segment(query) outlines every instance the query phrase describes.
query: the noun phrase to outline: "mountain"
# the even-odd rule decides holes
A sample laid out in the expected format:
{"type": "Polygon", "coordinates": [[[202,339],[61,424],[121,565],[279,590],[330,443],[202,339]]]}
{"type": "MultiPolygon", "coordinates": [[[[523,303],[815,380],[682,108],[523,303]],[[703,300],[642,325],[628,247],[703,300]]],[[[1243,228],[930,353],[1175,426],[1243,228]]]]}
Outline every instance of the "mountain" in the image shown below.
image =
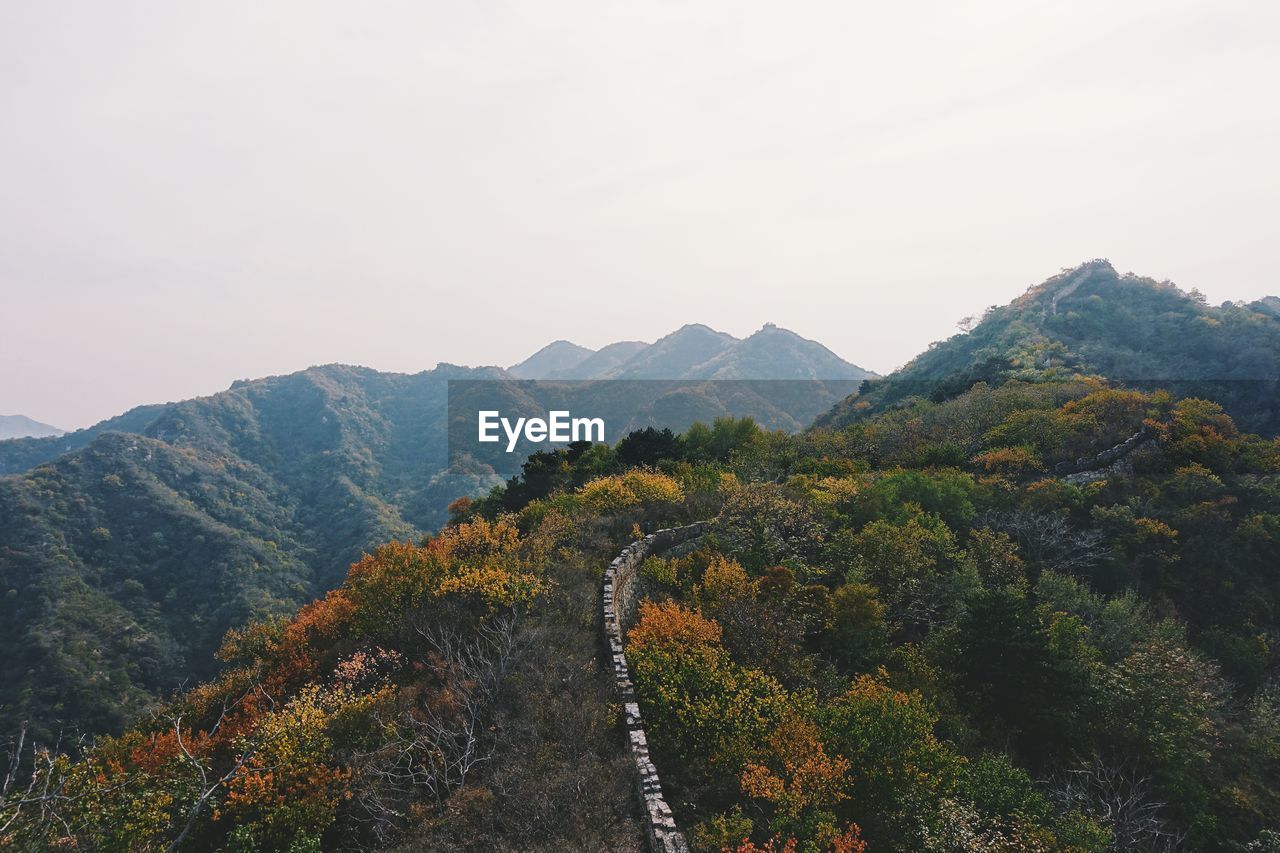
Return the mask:
{"type": "Polygon", "coordinates": [[[115,731],[145,704],[189,678],[209,677],[214,671],[212,655],[226,629],[247,620],[290,611],[316,592],[308,528],[298,522],[294,499],[281,485],[252,464],[140,436],[108,432],[78,451],[22,477],[0,478],[0,551],[0,649],[0,719],[9,732],[28,719],[34,735],[48,742],[63,724],[115,731]]]}
{"type": "Polygon", "coordinates": [[[643,378],[671,377],[665,382],[624,383],[515,380],[506,370],[446,365],[409,376],[335,364],[233,384],[227,391],[198,399],[142,407],[68,435],[0,441],[0,506],[0,716],[0,730],[11,731],[24,719],[41,721],[45,738],[59,725],[109,732],[185,679],[213,673],[213,650],[226,630],[247,620],[286,612],[334,587],[360,554],[390,539],[413,540],[440,527],[454,498],[478,494],[518,472],[527,452],[450,453],[451,426],[464,441],[475,442],[475,413],[485,399],[510,416],[540,416],[553,407],[605,418],[610,442],[649,424],[681,430],[696,420],[749,416],[768,428],[797,432],[853,389],[848,370],[818,345],[780,331],[741,342],[703,326],[682,329],[653,345],[620,342],[594,354],[566,342],[552,344],[516,367],[529,374],[585,356],[607,373],[623,362],[643,378]],[[677,379],[692,374],[746,376],[771,336],[787,360],[801,350],[813,359],[807,374],[833,373],[832,380],[779,387],[771,381],[718,383],[677,379]],[[744,359],[712,369],[702,365],[741,346],[744,359]]]}
{"type": "Polygon", "coordinates": [[[553,371],[546,375],[531,378],[582,380],[598,378],[629,361],[651,345],[641,341],[620,341],[605,346],[572,367],[553,371]]]}
{"type": "Polygon", "coordinates": [[[336,365],[236,384],[220,394],[131,413],[128,433],[99,427],[59,438],[0,442],[0,455],[12,445],[24,460],[42,453],[57,457],[23,474],[0,478],[0,649],[6,651],[0,673],[0,723],[8,731],[24,719],[111,731],[150,699],[175,688],[187,677],[211,672],[213,651],[223,632],[250,617],[287,612],[337,583],[350,563],[379,542],[416,537],[442,523],[448,501],[493,483],[492,471],[472,477],[460,469],[448,470],[445,436],[448,379],[502,377],[501,371],[447,366],[411,376],[336,365]],[[61,454],[69,440],[81,446],[61,454]]]}
{"type": "Polygon", "coordinates": [[[651,344],[638,341],[619,341],[593,352],[567,341],[557,341],[539,350],[521,363],[508,369],[508,373],[520,379],[571,380],[615,379],[634,380],[786,380],[861,380],[876,374],[842,360],[823,345],[769,323],[743,341],[702,324],[689,324],[651,344]]]}
{"type": "Polygon", "coordinates": [[[818,421],[818,426],[840,426],[919,397],[937,401],[954,397],[978,383],[998,384],[1010,379],[1039,380],[1093,375],[1141,389],[1164,388],[1179,395],[1204,397],[1222,403],[1244,429],[1266,435],[1280,434],[1280,318],[1264,308],[1272,302],[1209,306],[1197,292],[1184,292],[1171,283],[1117,272],[1106,260],[1095,260],[1065,271],[1032,288],[1008,305],[990,309],[973,329],[936,344],[889,377],[865,384],[860,394],[847,399],[818,421]]]}
{"type": "Polygon", "coordinates": [[[512,376],[522,379],[543,379],[556,372],[571,369],[595,353],[591,350],[565,340],[557,340],[543,347],[523,361],[508,368],[507,372],[512,376]]]}
{"type": "Polygon", "coordinates": [[[766,324],[762,329],[722,351],[690,372],[691,376],[713,379],[758,379],[781,380],[852,379],[859,380],[873,378],[876,374],[844,361],[823,345],[771,324],[766,324]]]}
{"type": "Polygon", "coordinates": [[[609,379],[768,380],[859,380],[875,377],[873,373],[843,360],[821,344],[769,323],[743,341],[700,324],[687,325],[640,351],[622,364],[598,375],[609,379]]]}
{"type": "Polygon", "coordinates": [[[1254,303],[1249,306],[1256,310],[1269,313],[1280,318],[1280,297],[1272,296],[1268,296],[1254,303]]]}
{"type": "Polygon", "coordinates": [[[663,337],[619,366],[603,374],[601,378],[616,379],[659,379],[708,378],[704,376],[690,376],[696,373],[698,367],[733,346],[738,341],[734,337],[701,324],[689,324],[663,337]]]}
{"type": "MultiPolygon", "coordinates": [[[[30,747],[8,776],[18,794],[0,803],[5,849],[150,850],[867,850],[1270,851],[1280,790],[1276,762],[1280,605],[1280,443],[1240,433],[1213,402],[1116,389],[1091,379],[972,388],[954,398],[881,413],[843,434],[766,435],[749,423],[728,420],[678,436],[656,431],[629,437],[615,449],[571,447],[533,457],[517,479],[480,500],[455,505],[453,522],[427,542],[384,544],[353,566],[341,586],[283,619],[257,622],[227,635],[223,672],[166,702],[123,734],[50,759],[30,747]],[[1106,471],[1056,477],[1058,459],[1103,455],[1106,471]],[[1141,430],[1125,464],[1114,465],[1114,439],[1141,430]]],[[[156,657],[126,610],[112,635],[89,638],[84,676],[103,685],[122,646],[156,657]]],[[[176,484],[190,475],[163,447],[121,436],[139,469],[155,463],[176,484]]],[[[131,506],[99,522],[81,548],[110,548],[131,506]]],[[[207,597],[222,577],[175,586],[172,596],[207,597]]],[[[165,566],[127,587],[174,586],[165,566]]]]}
{"type": "Polygon", "coordinates": [[[64,431],[50,425],[36,421],[23,415],[0,415],[0,440],[30,437],[46,437],[63,435],[64,431]]]}
{"type": "Polygon", "coordinates": [[[0,475],[22,472],[65,453],[84,447],[97,436],[106,432],[140,432],[165,409],[165,404],[139,406],[89,427],[57,435],[0,440],[0,475]]]}
{"type": "MultiPolygon", "coordinates": [[[[1246,305],[1209,308],[1195,295],[1091,263],[1041,285],[843,405],[851,430],[773,435],[728,418],[681,435],[644,430],[610,448],[573,446],[529,457],[519,474],[478,500],[455,503],[440,534],[411,545],[449,495],[471,492],[495,465],[448,466],[440,433],[471,405],[487,392],[509,413],[558,406],[676,418],[748,411],[793,420],[834,388],[867,380],[533,381],[448,365],[410,376],[336,365],[236,384],[225,392],[132,415],[139,431],[85,430],[76,449],[0,484],[0,727],[25,733],[28,753],[10,771],[21,796],[0,802],[4,844],[19,849],[528,849],[637,849],[675,823],[702,849],[847,849],[932,850],[983,849],[1268,850],[1280,805],[1276,750],[1280,529],[1280,442],[1243,433],[1214,402],[1112,385],[1185,383],[1259,418],[1274,399],[1275,318],[1246,305]],[[36,750],[67,726],[112,731],[152,702],[157,714],[47,760],[36,750]],[[356,562],[340,583],[341,565],[368,542],[393,538],[356,562]],[[658,764],[673,810],[652,807],[658,764]],[[209,679],[163,703],[156,700],[185,678],[209,679]],[[807,397],[769,396],[776,384],[807,397]]],[[[813,343],[768,327],[682,370],[730,377],[774,351],[818,359],[813,343]]],[[[2,442],[29,456],[68,438],[2,442]]]]}

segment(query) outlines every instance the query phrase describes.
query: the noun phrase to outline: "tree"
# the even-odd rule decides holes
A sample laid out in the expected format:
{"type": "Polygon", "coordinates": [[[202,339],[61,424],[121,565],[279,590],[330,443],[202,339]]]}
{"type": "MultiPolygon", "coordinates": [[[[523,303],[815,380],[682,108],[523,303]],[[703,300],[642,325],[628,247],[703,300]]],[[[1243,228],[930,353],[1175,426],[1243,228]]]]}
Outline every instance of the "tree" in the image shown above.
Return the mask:
{"type": "Polygon", "coordinates": [[[630,433],[621,439],[615,448],[618,463],[626,467],[654,466],[662,461],[680,458],[680,443],[675,434],[669,429],[659,430],[651,426],[630,433]]]}
{"type": "Polygon", "coordinates": [[[660,605],[642,604],[639,623],[630,631],[627,651],[651,737],[684,756],[736,768],[757,752],[781,719],[789,699],[779,682],[761,672],[734,664],[719,640],[721,632],[717,624],[677,604],[660,605]]]}
{"type": "Polygon", "coordinates": [[[1004,586],[985,590],[969,602],[968,610],[953,630],[934,639],[939,666],[953,677],[960,697],[993,744],[1010,737],[1032,767],[1041,766],[1053,756],[1069,756],[1086,742],[1086,719],[1084,715],[1087,690],[1082,668],[1056,652],[1032,603],[1018,591],[1004,586]]]}
{"type": "Polygon", "coordinates": [[[878,600],[879,590],[870,584],[852,583],[840,586],[832,596],[832,626],[828,640],[828,647],[836,657],[850,667],[859,667],[878,659],[885,649],[888,637],[885,621],[886,607],[878,600]]]}
{"type": "Polygon", "coordinates": [[[1225,689],[1214,666],[1181,644],[1159,636],[1140,646],[1104,674],[1102,682],[1107,728],[1123,749],[1152,770],[1155,791],[1168,798],[1175,812],[1191,825],[1201,818],[1214,785],[1210,771],[1223,733],[1223,706],[1225,689]]]}
{"type": "Polygon", "coordinates": [[[1007,534],[984,528],[978,528],[971,531],[961,561],[973,567],[988,588],[1007,587],[1024,590],[1027,585],[1026,567],[1018,555],[1016,545],[1007,534]]]}
{"type": "Polygon", "coordinates": [[[937,739],[933,730],[938,719],[921,693],[896,691],[885,684],[884,671],[875,676],[865,675],[855,678],[847,691],[819,709],[818,722],[826,749],[849,760],[848,807],[840,812],[872,829],[872,837],[889,846],[910,847],[918,832],[917,809],[940,798],[953,784],[961,759],[937,739]]]}
{"type": "Polygon", "coordinates": [[[850,547],[852,558],[845,574],[848,581],[873,584],[880,589],[895,615],[900,617],[908,604],[918,598],[928,581],[934,577],[943,563],[954,557],[955,543],[953,534],[938,516],[925,513],[919,506],[909,505],[902,510],[902,521],[877,520],[868,524],[851,540],[850,547]]]}
{"type": "Polygon", "coordinates": [[[784,717],[758,757],[748,760],[740,774],[740,783],[744,794],[768,802],[775,815],[770,827],[779,834],[795,833],[803,840],[811,840],[823,846],[838,836],[834,815],[828,810],[848,797],[846,790],[850,762],[841,755],[827,755],[817,726],[794,709],[784,717]]]}

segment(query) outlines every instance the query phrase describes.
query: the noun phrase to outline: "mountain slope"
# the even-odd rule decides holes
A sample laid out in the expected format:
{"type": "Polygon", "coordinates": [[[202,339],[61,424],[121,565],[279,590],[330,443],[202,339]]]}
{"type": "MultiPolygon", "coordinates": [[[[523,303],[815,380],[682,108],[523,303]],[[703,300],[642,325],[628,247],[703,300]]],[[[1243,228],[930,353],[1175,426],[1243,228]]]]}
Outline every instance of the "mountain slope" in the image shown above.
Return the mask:
{"type": "Polygon", "coordinates": [[[698,367],[731,347],[737,341],[732,336],[701,324],[688,324],[662,338],[616,368],[605,373],[601,378],[618,379],[661,379],[708,378],[696,374],[698,367]]]}
{"type": "Polygon", "coordinates": [[[1280,443],[1239,433],[1216,405],[1081,380],[976,387],[954,399],[881,414],[845,435],[767,436],[749,424],[725,422],[681,436],[642,435],[613,451],[577,448],[542,455],[504,488],[456,510],[455,522],[421,545],[387,544],[353,566],[342,586],[287,620],[254,625],[227,638],[228,669],[116,738],[98,738],[81,758],[59,758],[59,771],[16,783],[31,799],[8,809],[8,843],[16,848],[154,849],[643,850],[656,822],[682,830],[699,849],[926,850],[1267,850],[1280,801],[1275,755],[1277,566],[1280,546],[1280,443]],[[1144,451],[1084,488],[1049,474],[1043,463],[1102,450],[1139,427],[1149,432],[1144,451]],[[693,521],[700,537],[665,550],[659,534],[615,551],[636,534],[693,521]],[[655,785],[635,786],[637,760],[646,780],[659,773],[672,809],[650,809],[655,785]]]}
{"type": "Polygon", "coordinates": [[[539,379],[546,378],[551,374],[573,368],[595,353],[591,350],[565,340],[558,340],[543,347],[523,361],[508,368],[507,372],[512,376],[522,379],[539,379]]]}
{"type": "Polygon", "coordinates": [[[37,438],[63,435],[64,431],[52,426],[32,419],[23,415],[0,415],[0,440],[33,437],[37,438]]]}
{"type": "Polygon", "coordinates": [[[16,473],[28,470],[34,466],[85,446],[97,436],[105,432],[140,432],[165,408],[165,404],[140,406],[90,427],[57,435],[16,438],[0,441],[0,475],[16,473]]]}
{"type": "Polygon", "coordinates": [[[698,378],[723,379],[766,379],[773,380],[862,379],[873,378],[876,374],[842,360],[823,345],[768,323],[762,329],[732,346],[693,370],[698,378]]]}
{"type": "MultiPolygon", "coordinates": [[[[333,587],[362,552],[391,539],[413,539],[444,524],[451,500],[483,491],[519,470],[524,457],[495,446],[492,456],[449,456],[450,380],[511,380],[498,368],[441,366],[412,376],[334,364],[235,384],[226,391],[203,398],[143,408],[62,437],[0,441],[0,503],[0,592],[5,592],[0,651],[25,650],[0,671],[0,726],[10,731],[24,718],[65,723],[94,731],[118,729],[125,718],[188,676],[211,673],[211,653],[222,632],[252,616],[283,612],[333,587]]],[[[493,393],[503,414],[533,416],[554,408],[606,417],[611,442],[633,428],[655,424],[679,429],[722,416],[751,416],[769,427],[795,432],[854,388],[848,380],[775,389],[768,383],[645,382],[638,386],[606,382],[473,382],[453,388],[462,413],[477,394],[493,393]]],[[[738,342],[700,326],[674,334],[648,368],[682,376],[738,342]]],[[[601,358],[634,361],[650,350],[641,344],[616,346],[601,358]]],[[[476,419],[462,415],[462,434],[474,440],[476,419]]],[[[553,353],[577,358],[573,345],[553,345],[553,353]]]]}
{"type": "Polygon", "coordinates": [[[76,452],[19,478],[0,478],[0,587],[6,591],[0,609],[0,647],[6,651],[0,666],[0,719],[9,731],[29,718],[38,737],[54,736],[60,723],[73,727],[89,720],[99,729],[117,729],[138,706],[162,692],[177,688],[182,679],[212,674],[212,653],[226,629],[251,617],[286,612],[313,593],[312,572],[288,495],[254,466],[138,436],[108,433],[76,452]]]}
{"type": "Polygon", "coordinates": [[[1245,429],[1269,435],[1280,433],[1280,318],[1244,305],[1209,306],[1195,294],[1183,292],[1169,283],[1117,272],[1107,261],[1091,261],[1034,287],[1008,305],[990,310],[973,330],[937,344],[886,379],[869,383],[860,395],[846,400],[817,422],[822,426],[838,426],[917,397],[939,400],[952,398],[978,382],[996,384],[1011,379],[1038,380],[1093,374],[1140,388],[1164,387],[1180,395],[1208,397],[1222,403],[1245,429]]]}
{"type": "Polygon", "coordinates": [[[176,686],[186,675],[210,672],[212,651],[223,632],[253,615],[287,611],[338,583],[349,563],[380,542],[414,537],[441,524],[447,502],[488,482],[447,470],[445,431],[447,379],[497,377],[500,371],[445,367],[412,376],[330,365],[286,376],[239,383],[221,394],[162,407],[134,435],[100,430],[85,446],[19,476],[0,478],[0,589],[6,590],[0,646],[10,657],[0,672],[0,724],[11,730],[22,719],[62,722],[95,730],[114,729],[148,699],[176,686]]]}
{"type": "Polygon", "coordinates": [[[543,377],[531,377],[536,378],[576,380],[583,380],[599,378],[633,358],[651,345],[641,341],[620,341],[605,346],[570,368],[555,370],[543,377]]]}

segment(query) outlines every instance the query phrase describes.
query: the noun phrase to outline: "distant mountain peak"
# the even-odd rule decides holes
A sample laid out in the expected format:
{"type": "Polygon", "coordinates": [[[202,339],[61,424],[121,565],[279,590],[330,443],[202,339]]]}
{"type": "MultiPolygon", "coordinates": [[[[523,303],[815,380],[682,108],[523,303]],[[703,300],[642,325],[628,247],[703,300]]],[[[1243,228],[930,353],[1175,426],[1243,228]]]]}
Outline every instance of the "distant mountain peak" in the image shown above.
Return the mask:
{"type": "Polygon", "coordinates": [[[744,340],[749,340],[753,338],[766,338],[772,336],[786,337],[804,339],[800,335],[793,331],[779,326],[773,323],[765,323],[760,329],[753,333],[744,340]]]}
{"type": "Polygon", "coordinates": [[[635,354],[632,358],[604,374],[599,378],[634,379],[675,379],[688,378],[691,370],[713,358],[737,342],[737,338],[702,324],[687,324],[660,338],[653,344],[635,354]]]}
{"type": "Polygon", "coordinates": [[[511,366],[506,370],[513,376],[524,379],[537,379],[544,378],[553,373],[573,368],[595,353],[594,351],[566,340],[560,339],[546,345],[520,363],[511,366]]]}
{"type": "Polygon", "coordinates": [[[804,379],[837,380],[872,378],[876,375],[845,361],[823,345],[770,322],[743,340],[702,323],[687,323],[650,344],[640,341],[618,341],[593,352],[563,339],[550,343],[507,372],[517,378],[556,380],[627,379],[695,380],[712,379],[804,379]]]}
{"type": "Polygon", "coordinates": [[[741,341],[735,341],[730,347],[697,369],[697,376],[716,379],[825,380],[859,380],[877,377],[875,373],[845,361],[821,343],[806,338],[795,332],[767,322],[760,329],[741,341]]]}
{"type": "Polygon", "coordinates": [[[64,434],[64,430],[35,420],[20,414],[14,415],[0,415],[0,440],[14,439],[19,438],[60,436],[64,434]]]}
{"type": "Polygon", "coordinates": [[[673,332],[658,340],[662,341],[679,337],[708,336],[726,340],[737,340],[734,336],[717,330],[705,324],[699,323],[690,323],[682,326],[673,332]]]}
{"type": "Polygon", "coordinates": [[[573,366],[552,371],[542,378],[561,380],[584,380],[599,377],[618,367],[633,358],[642,351],[651,346],[647,341],[620,341],[604,346],[573,366]]]}

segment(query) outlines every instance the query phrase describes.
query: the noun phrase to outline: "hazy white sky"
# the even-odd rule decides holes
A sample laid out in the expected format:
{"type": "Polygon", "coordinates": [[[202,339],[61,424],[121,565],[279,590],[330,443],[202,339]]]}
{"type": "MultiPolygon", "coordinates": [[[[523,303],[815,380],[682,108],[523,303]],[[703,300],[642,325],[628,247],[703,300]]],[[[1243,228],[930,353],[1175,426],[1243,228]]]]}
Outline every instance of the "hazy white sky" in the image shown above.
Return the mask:
{"type": "Polygon", "coordinates": [[[1109,257],[1118,268],[1201,288],[1214,302],[1280,292],[1280,3],[1199,2],[943,3],[552,2],[77,2],[0,0],[0,413],[21,413],[65,427],[83,426],[133,405],[215,392],[237,379],[338,361],[411,372],[437,363],[509,364],[556,337],[595,347],[616,339],[653,339],[686,322],[703,322],[741,337],[769,320],[821,341],[849,360],[884,373],[954,330],[954,322],[1088,257],[1109,257]]]}

